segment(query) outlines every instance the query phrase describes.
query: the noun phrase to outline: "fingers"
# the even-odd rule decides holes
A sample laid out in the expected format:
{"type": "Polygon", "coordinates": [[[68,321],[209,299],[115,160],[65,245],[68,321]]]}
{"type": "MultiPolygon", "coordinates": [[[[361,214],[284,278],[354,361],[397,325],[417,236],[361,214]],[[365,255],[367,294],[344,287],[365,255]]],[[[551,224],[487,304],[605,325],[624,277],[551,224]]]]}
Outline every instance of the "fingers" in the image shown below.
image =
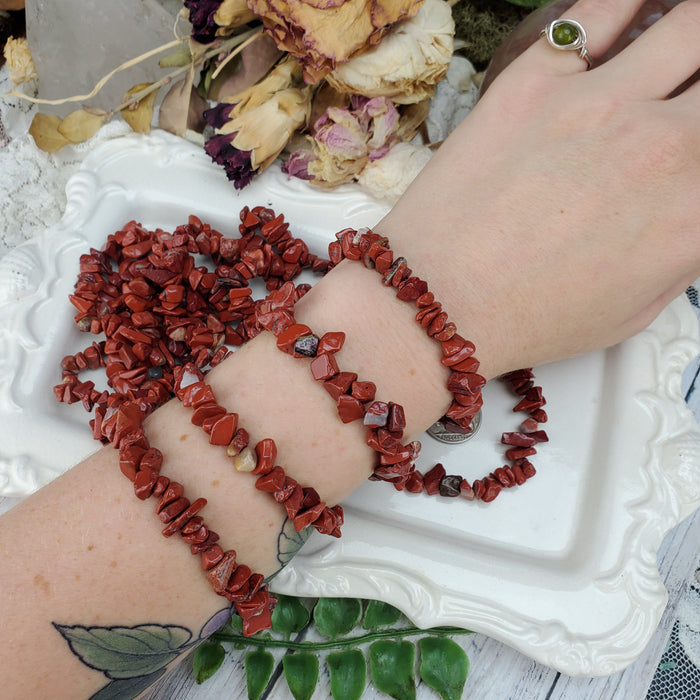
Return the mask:
{"type": "Polygon", "coordinates": [[[700,69],[700,0],[684,0],[642,34],[617,56],[599,69],[601,76],[605,76],[620,94],[638,98],[664,99],[700,69]]]}
{"type": "MultiPolygon", "coordinates": [[[[582,25],[587,35],[586,47],[593,59],[603,55],[628,25],[645,0],[579,0],[565,14],[565,18],[574,20],[582,25]]],[[[532,70],[539,70],[551,75],[566,75],[585,71],[588,67],[587,63],[579,54],[577,50],[561,51],[554,48],[542,37],[525,54],[532,70]]]]}

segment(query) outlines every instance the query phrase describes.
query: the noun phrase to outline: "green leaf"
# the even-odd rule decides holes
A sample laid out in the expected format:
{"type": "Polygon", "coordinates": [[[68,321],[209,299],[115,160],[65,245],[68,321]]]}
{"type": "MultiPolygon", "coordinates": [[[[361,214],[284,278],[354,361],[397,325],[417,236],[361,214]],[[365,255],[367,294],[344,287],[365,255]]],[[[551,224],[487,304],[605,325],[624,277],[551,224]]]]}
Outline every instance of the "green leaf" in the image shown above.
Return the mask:
{"type": "Polygon", "coordinates": [[[333,640],[340,635],[348,634],[359,622],[362,614],[362,603],[360,599],[354,598],[320,598],[313,611],[314,621],[320,634],[333,640]]]}
{"type": "Polygon", "coordinates": [[[389,604],[382,601],[370,600],[367,606],[363,623],[363,628],[371,630],[384,626],[389,626],[394,624],[400,619],[402,615],[401,611],[389,604]]]}
{"type": "Polygon", "coordinates": [[[419,673],[424,682],[439,693],[443,700],[460,700],[469,669],[469,662],[466,654],[462,648],[451,639],[444,637],[425,637],[418,641],[421,658],[419,673]]]}
{"type": "Polygon", "coordinates": [[[371,674],[375,686],[380,690],[396,700],[415,700],[416,694],[413,666],[414,667],[415,648],[413,643],[405,641],[379,640],[370,645],[369,653],[371,674]]]}
{"type": "Polygon", "coordinates": [[[223,645],[218,642],[212,641],[206,641],[199,645],[195,651],[193,662],[193,669],[196,681],[199,685],[210,678],[220,667],[225,657],[225,651],[223,645]]]}
{"type": "Polygon", "coordinates": [[[162,668],[175,659],[186,647],[192,635],[186,628],[178,626],[142,625],[131,627],[102,627],[66,626],[53,623],[55,627],[67,641],[72,651],[89,667],[103,672],[110,678],[130,678],[146,675],[162,668]]]}
{"type": "Polygon", "coordinates": [[[166,668],[161,668],[153,673],[135,678],[117,679],[111,681],[97,692],[90,696],[90,700],[133,700],[138,697],[165,673],[166,668]]]}
{"type": "Polygon", "coordinates": [[[228,624],[228,626],[234,631],[242,634],[243,630],[243,626],[242,619],[238,614],[233,614],[228,624]]]}
{"type": "Polygon", "coordinates": [[[319,662],[318,658],[315,654],[304,652],[285,655],[282,660],[285,677],[290,690],[295,700],[309,700],[314,692],[318,680],[319,670],[319,662]]]}
{"type": "Polygon", "coordinates": [[[343,651],[329,653],[326,659],[330,672],[331,693],[334,700],[360,700],[366,684],[366,663],[364,655],[359,649],[348,649],[343,651]]]}
{"type": "Polygon", "coordinates": [[[308,625],[310,617],[309,612],[306,607],[300,599],[296,597],[282,595],[278,595],[278,601],[272,613],[272,627],[273,631],[283,634],[288,639],[292,633],[299,632],[308,625]]]}
{"type": "Polygon", "coordinates": [[[270,652],[261,649],[255,651],[249,652],[245,657],[244,663],[246,675],[248,700],[258,700],[265,689],[272,675],[274,667],[274,658],[270,652]]]}

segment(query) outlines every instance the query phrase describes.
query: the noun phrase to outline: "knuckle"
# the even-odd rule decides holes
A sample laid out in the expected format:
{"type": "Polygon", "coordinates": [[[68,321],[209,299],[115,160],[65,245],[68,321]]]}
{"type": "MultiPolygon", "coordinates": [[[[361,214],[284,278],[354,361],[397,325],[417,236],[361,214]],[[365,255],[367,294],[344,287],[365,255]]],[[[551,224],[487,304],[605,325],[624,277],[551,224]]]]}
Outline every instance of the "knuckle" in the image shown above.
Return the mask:
{"type": "Polygon", "coordinates": [[[697,40],[697,33],[700,28],[700,1],[696,0],[688,0],[680,3],[673,8],[670,13],[677,25],[694,40],[697,40]]]}
{"type": "Polygon", "coordinates": [[[642,175],[656,176],[676,174],[683,170],[690,163],[691,141],[686,130],[667,125],[664,129],[648,136],[647,142],[642,144],[635,164],[642,175]]]}

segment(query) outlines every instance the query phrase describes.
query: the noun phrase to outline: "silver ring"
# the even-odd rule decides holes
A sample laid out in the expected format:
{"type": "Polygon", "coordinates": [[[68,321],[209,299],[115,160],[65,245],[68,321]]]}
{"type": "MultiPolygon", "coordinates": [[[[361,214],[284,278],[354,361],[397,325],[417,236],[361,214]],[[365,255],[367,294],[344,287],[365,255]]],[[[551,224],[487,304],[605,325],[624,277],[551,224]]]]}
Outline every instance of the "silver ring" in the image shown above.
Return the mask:
{"type": "Polygon", "coordinates": [[[548,23],[541,32],[540,36],[545,38],[552,47],[558,50],[563,50],[567,51],[574,50],[578,51],[580,57],[585,60],[587,64],[587,68],[591,68],[593,63],[592,58],[586,47],[587,38],[586,33],[582,25],[577,21],[570,19],[561,18],[548,23]]]}

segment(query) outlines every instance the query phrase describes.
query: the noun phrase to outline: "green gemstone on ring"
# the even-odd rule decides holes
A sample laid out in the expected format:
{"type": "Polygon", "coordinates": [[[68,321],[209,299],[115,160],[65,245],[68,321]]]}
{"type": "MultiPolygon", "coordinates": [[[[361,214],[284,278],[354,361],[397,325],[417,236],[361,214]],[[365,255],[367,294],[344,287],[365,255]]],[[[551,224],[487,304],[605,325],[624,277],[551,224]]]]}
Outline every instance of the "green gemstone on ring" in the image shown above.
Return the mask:
{"type": "Polygon", "coordinates": [[[577,28],[572,23],[564,22],[554,27],[552,33],[552,39],[555,44],[562,47],[569,46],[577,42],[580,36],[577,28]]]}

